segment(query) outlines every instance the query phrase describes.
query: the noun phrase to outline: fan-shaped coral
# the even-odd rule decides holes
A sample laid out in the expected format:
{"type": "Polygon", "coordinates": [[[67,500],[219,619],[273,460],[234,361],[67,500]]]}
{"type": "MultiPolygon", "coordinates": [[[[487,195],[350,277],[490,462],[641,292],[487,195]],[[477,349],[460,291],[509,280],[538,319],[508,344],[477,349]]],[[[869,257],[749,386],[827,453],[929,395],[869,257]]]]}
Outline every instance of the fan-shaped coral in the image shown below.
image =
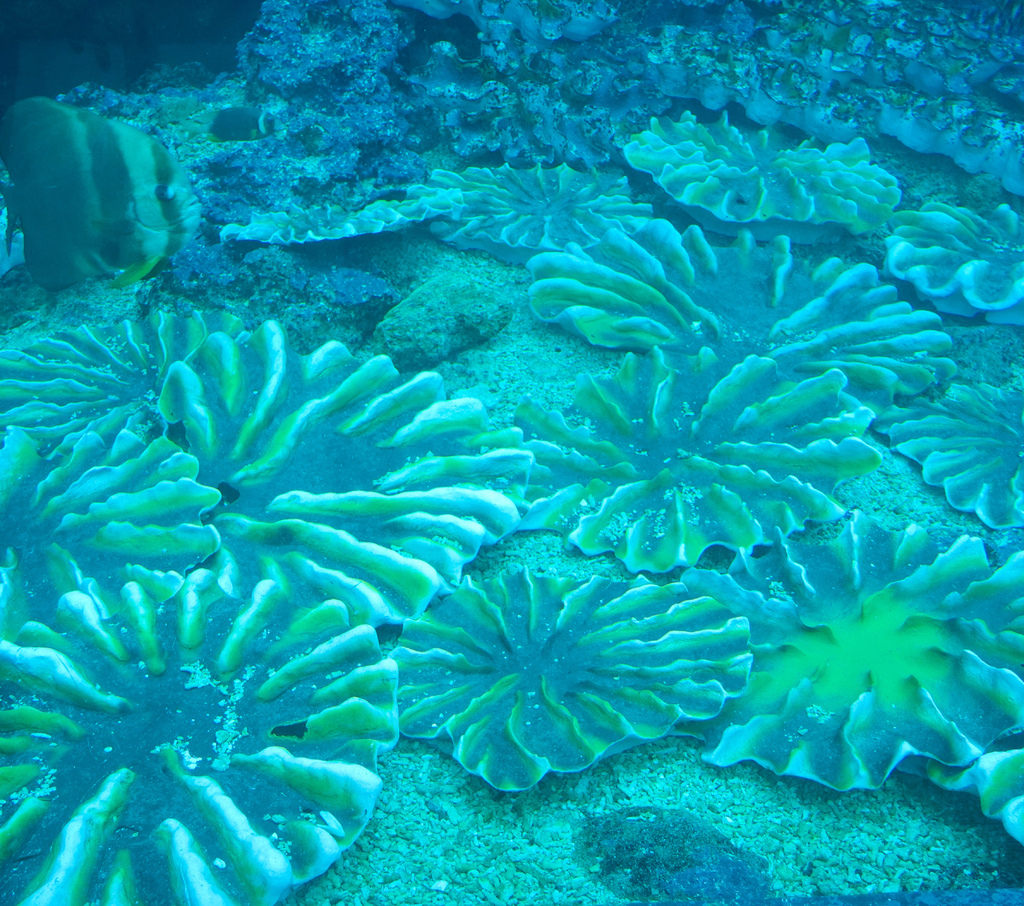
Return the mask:
{"type": "Polygon", "coordinates": [[[469,579],[449,598],[422,617],[407,623],[394,655],[400,670],[401,729],[407,735],[450,740],[459,763],[501,790],[523,789],[536,783],[547,771],[580,771],[605,754],[666,734],[679,719],[702,720],[717,714],[726,699],[742,690],[749,665],[746,623],[709,598],[688,596],[681,585],[656,586],[640,578],[629,584],[594,578],[583,584],[566,579],[539,577],[525,571],[478,584],[469,579]]]}
{"type": "Polygon", "coordinates": [[[98,329],[83,328],[37,342],[24,350],[0,350],[0,427],[18,427],[49,446],[75,437],[86,428],[107,437],[136,422],[144,424],[154,416],[155,395],[172,362],[187,361],[210,333],[219,331],[233,336],[242,332],[239,320],[218,313],[179,318],[158,311],[142,322],[124,322],[112,328],[98,329]]]}
{"type": "Polygon", "coordinates": [[[881,461],[876,451],[859,438],[873,417],[868,409],[850,404],[843,375],[837,369],[796,383],[781,380],[775,361],[752,355],[730,369],[719,365],[709,349],[680,362],[680,371],[669,367],[658,348],[643,359],[630,354],[613,381],[578,378],[573,428],[560,413],[545,412],[526,399],[515,414],[538,461],[531,486],[532,506],[523,527],[557,529],[586,554],[614,552],[629,569],[662,571],[694,563],[707,547],[717,544],[744,551],[771,538],[776,525],[787,534],[811,520],[832,521],[844,512],[829,495],[839,480],[871,472],[881,461]]]}
{"type": "Polygon", "coordinates": [[[694,353],[703,345],[712,346],[720,357],[738,359],[756,350],[777,360],[789,377],[800,378],[838,368],[848,377],[850,393],[877,410],[891,404],[894,394],[916,394],[934,382],[948,379],[955,371],[954,363],[943,356],[952,347],[938,316],[897,300],[894,287],[880,283],[876,270],[866,263],[849,268],[831,258],[810,274],[794,260],[785,237],[777,237],[768,248],[758,248],[744,229],[732,247],[713,248],[695,225],[680,235],[668,221],[654,220],[630,237],[612,229],[589,251],[571,244],[564,252],[538,255],[528,265],[534,278],[529,304],[540,319],[558,324],[597,345],[645,351],[657,345],[672,359],[679,353],[694,353]]]}
{"type": "Polygon", "coordinates": [[[987,752],[965,770],[956,770],[934,762],[928,763],[927,774],[934,782],[947,789],[979,793],[982,811],[986,816],[1000,819],[1008,832],[1020,842],[1024,844],[1024,749],[987,752]]]}
{"type": "Polygon", "coordinates": [[[570,241],[586,246],[594,244],[613,225],[629,233],[639,229],[651,215],[650,206],[631,201],[625,177],[616,179],[593,171],[581,173],[565,165],[549,168],[513,169],[506,164],[497,169],[471,168],[459,173],[435,169],[424,185],[409,187],[404,201],[376,201],[354,215],[327,209],[323,212],[255,215],[248,226],[233,224],[222,228],[221,238],[289,244],[349,237],[357,234],[399,229],[414,221],[433,219],[432,231],[460,248],[481,249],[510,262],[524,262],[539,251],[562,249],[570,241]]]}
{"type": "Polygon", "coordinates": [[[702,125],[687,111],[678,122],[651,120],[650,130],[636,134],[623,149],[627,162],[636,169],[648,172],[665,191],[709,229],[735,234],[738,225],[748,225],[759,239],[784,232],[796,241],[809,242],[834,236],[840,226],[858,234],[885,224],[902,197],[895,178],[871,162],[867,143],[859,137],[848,144],[834,143],[821,150],[809,140],[793,148],[784,147],[776,131],[764,128],[749,137],[729,122],[725,112],[717,123],[702,125]]]}
{"type": "MultiPolygon", "coordinates": [[[[326,631],[298,633],[289,628],[297,613],[269,587],[261,603],[277,607],[276,646],[267,645],[261,662],[222,668],[239,627],[254,618],[245,601],[209,608],[212,574],[196,564],[215,550],[219,534],[201,518],[221,495],[195,481],[198,463],[164,438],[147,444],[123,430],[108,444],[92,432],[83,433],[56,463],[42,459],[24,431],[9,428],[0,455],[0,506],[5,514],[5,548],[0,565],[0,688],[4,695],[0,732],[4,804],[0,829],[0,851],[6,859],[0,889],[4,902],[70,903],[135,883],[151,897],[167,897],[172,887],[179,902],[194,902],[201,890],[221,903],[275,903],[294,886],[323,871],[363,828],[377,796],[376,751],[395,742],[397,731],[394,665],[381,657],[373,631],[365,627],[333,641],[326,631]],[[332,670],[339,678],[317,691],[332,670]],[[117,826],[136,829],[130,836],[114,832],[117,826]]],[[[218,598],[235,594],[228,584],[218,598]]]]}
{"type": "MultiPolygon", "coordinates": [[[[223,536],[216,567],[229,575],[241,567],[246,594],[257,594],[263,580],[284,584],[282,591],[325,606],[344,629],[362,622],[399,622],[421,611],[438,590],[459,581],[462,565],[515,526],[519,516],[513,498],[521,498],[531,463],[515,432],[491,432],[483,405],[472,399],[446,401],[440,376],[425,372],[403,383],[389,359],[381,355],[361,365],[339,343],[328,343],[305,357],[292,352],[279,325],[267,321],[242,344],[220,333],[210,337],[189,363],[174,362],[160,393],[159,410],[168,423],[180,424],[187,446],[200,462],[200,480],[225,492],[224,505],[208,520],[223,536]]],[[[248,631],[254,636],[260,633],[258,621],[248,631]]]]}
{"type": "Polygon", "coordinates": [[[524,262],[539,251],[560,250],[571,241],[586,247],[597,242],[610,227],[617,227],[627,233],[634,232],[645,224],[651,215],[651,206],[630,200],[627,179],[601,174],[596,171],[580,172],[563,165],[548,169],[537,167],[516,171],[506,164],[498,169],[470,168],[460,174],[437,170],[431,175],[434,183],[458,195],[459,208],[448,224],[444,220],[433,225],[433,229],[442,238],[461,248],[483,249],[507,261],[524,262]]]}
{"type": "Polygon", "coordinates": [[[969,765],[995,738],[1024,721],[1024,683],[1017,674],[1024,646],[1017,619],[1024,558],[1018,555],[993,572],[979,539],[962,538],[940,554],[926,532],[914,525],[902,532],[887,532],[858,513],[835,540],[822,546],[792,544],[779,536],[770,554],[757,560],[744,557],[745,570],[732,577],[699,570],[688,573],[684,581],[691,592],[710,595],[750,620],[754,660],[749,686],[716,720],[695,730],[709,741],[708,760],[724,766],[749,758],[775,771],[810,778],[838,789],[879,786],[904,756],[923,755],[948,765],[969,765]]]}
{"type": "Polygon", "coordinates": [[[1024,324],[1024,244],[1018,215],[1007,205],[1001,204],[989,218],[983,218],[969,209],[938,203],[927,203],[918,211],[899,212],[894,218],[895,230],[887,239],[886,268],[889,273],[913,284],[919,296],[935,305],[941,311],[967,316],[983,313],[988,321],[996,323],[1024,324]]]}
{"type": "Polygon", "coordinates": [[[921,465],[924,479],[929,484],[943,487],[950,504],[958,510],[975,513],[988,527],[1000,528],[1024,525],[1024,477],[1021,466],[1021,454],[1024,449],[1024,394],[983,384],[972,386],[954,383],[940,402],[916,402],[908,408],[893,407],[885,412],[874,427],[889,435],[895,448],[921,465]]]}
{"type": "Polygon", "coordinates": [[[376,752],[397,737],[394,664],[382,658],[370,622],[399,621],[422,610],[438,588],[457,583],[463,563],[513,526],[531,460],[515,433],[492,432],[479,402],[445,400],[439,377],[424,373],[404,383],[384,356],[360,365],[336,342],[299,357],[273,321],[238,339],[218,331],[186,341],[196,322],[165,324],[160,357],[142,355],[143,377],[124,371],[141,402],[104,420],[94,387],[118,389],[101,362],[134,328],[84,335],[16,361],[11,426],[26,420],[26,396],[33,387],[57,401],[35,440],[22,427],[8,427],[0,459],[0,504],[7,517],[0,595],[0,688],[11,695],[0,715],[0,753],[11,758],[0,770],[11,811],[0,814],[0,851],[10,856],[33,844],[52,849],[50,862],[24,857],[0,884],[10,897],[36,889],[59,898],[140,877],[149,891],[172,888],[178,900],[192,902],[204,888],[224,903],[271,903],[327,867],[364,826],[377,793],[376,752]],[[140,411],[165,424],[167,436],[146,444],[116,424],[136,421],[140,411]],[[111,860],[117,821],[141,828],[125,860],[111,860]],[[72,432],[46,460],[36,444],[54,441],[63,428],[72,432]],[[66,368],[75,381],[45,381],[46,370],[66,368]],[[52,789],[77,814],[44,805],[52,789]],[[77,394],[89,403],[80,413],[64,400],[77,394]],[[158,844],[167,858],[148,854],[158,844]]]}

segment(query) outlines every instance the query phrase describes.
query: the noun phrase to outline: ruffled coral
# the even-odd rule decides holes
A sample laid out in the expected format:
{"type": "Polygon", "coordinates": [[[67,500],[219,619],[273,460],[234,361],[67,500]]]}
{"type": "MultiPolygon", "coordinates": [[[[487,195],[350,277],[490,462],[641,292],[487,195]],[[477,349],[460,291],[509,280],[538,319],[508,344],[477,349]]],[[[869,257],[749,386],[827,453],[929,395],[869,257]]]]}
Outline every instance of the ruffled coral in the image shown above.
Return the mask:
{"type": "Polygon", "coordinates": [[[717,715],[726,699],[743,689],[749,665],[746,624],[712,599],[689,596],[681,585],[655,586],[640,578],[629,584],[594,577],[585,583],[535,576],[525,570],[478,584],[468,578],[455,593],[420,619],[407,622],[394,655],[400,669],[401,730],[409,736],[447,739],[458,762],[499,789],[516,791],[534,785],[547,771],[580,771],[602,756],[666,734],[679,719],[700,720],[717,715]]]}
{"type": "Polygon", "coordinates": [[[893,407],[885,412],[874,427],[889,435],[895,449],[922,465],[923,478],[928,484],[942,487],[950,504],[958,510],[975,513],[986,525],[997,529],[1024,525],[1024,477],[1020,454],[1024,446],[1024,393],[983,385],[952,384],[943,399],[937,402],[916,402],[906,408],[893,407]]]}
{"type": "Polygon", "coordinates": [[[483,249],[507,261],[524,262],[539,251],[562,250],[570,241],[586,247],[597,243],[607,230],[615,226],[629,234],[642,227],[651,215],[651,206],[634,202],[630,199],[627,181],[593,171],[579,172],[565,165],[547,169],[540,167],[518,170],[505,165],[497,169],[470,168],[460,173],[434,171],[431,182],[455,194],[459,200],[456,214],[433,225],[434,233],[460,248],[483,249]]]}
{"type": "Polygon", "coordinates": [[[267,321],[242,344],[222,334],[211,336],[189,363],[174,362],[160,393],[159,410],[168,423],[179,424],[189,449],[200,462],[200,480],[225,492],[224,505],[209,519],[223,537],[216,568],[231,577],[241,567],[240,585],[257,598],[264,581],[272,580],[284,592],[330,608],[342,628],[361,623],[399,622],[422,611],[436,591],[458,583],[462,568],[481,548],[508,533],[519,522],[515,500],[521,499],[531,463],[514,432],[491,432],[483,405],[473,399],[446,400],[440,376],[424,372],[403,383],[390,360],[381,355],[360,365],[340,343],[328,343],[305,357],[295,354],[278,324],[267,321]]]}
{"type": "Polygon", "coordinates": [[[1024,749],[1012,749],[989,752],[981,756],[969,767],[963,770],[956,770],[934,762],[928,763],[927,776],[941,787],[952,790],[972,792],[979,794],[982,811],[987,816],[1001,820],[1008,833],[1024,845],[1024,749]]]}
{"type": "Polygon", "coordinates": [[[749,758],[779,773],[808,777],[838,789],[879,786],[904,757],[921,754],[947,765],[968,765],[995,739],[1024,720],[1024,684],[1018,675],[1024,640],[1019,631],[1019,588],[1024,576],[1024,557],[1017,556],[993,572],[980,540],[964,537],[940,554],[925,531],[914,525],[901,532],[887,532],[858,513],[835,540],[822,546],[789,544],[779,535],[769,556],[743,559],[744,570],[729,576],[698,570],[687,573],[684,582],[693,593],[709,595],[750,620],[754,662],[748,689],[708,725],[695,728],[709,743],[708,760],[724,766],[749,758]]]}
{"type": "Polygon", "coordinates": [[[211,332],[220,332],[234,336],[241,332],[241,321],[218,313],[179,318],[158,311],[142,322],[125,321],[111,328],[90,329],[86,327],[37,342],[24,350],[0,350],[0,427],[19,428],[48,446],[73,440],[86,429],[108,437],[136,423],[145,424],[155,416],[154,398],[172,362],[188,360],[211,332]]]}
{"type": "Polygon", "coordinates": [[[581,172],[564,165],[552,168],[513,169],[506,164],[497,169],[473,168],[457,173],[436,169],[424,185],[408,187],[405,200],[375,202],[354,214],[331,210],[254,215],[249,225],[231,224],[221,230],[221,240],[252,240],[285,245],[327,240],[400,229],[413,222],[433,219],[432,232],[459,248],[481,249],[507,261],[521,263],[540,251],[559,250],[570,242],[591,246],[612,226],[633,233],[649,219],[651,206],[631,201],[625,177],[617,179],[592,172],[581,172]]]}
{"type": "Polygon", "coordinates": [[[995,323],[1024,324],[1024,244],[1019,215],[1004,203],[987,219],[966,208],[928,202],[918,211],[899,212],[894,218],[895,230],[887,239],[886,270],[897,278],[911,282],[921,298],[932,303],[941,311],[967,316],[983,313],[988,321],[995,323]]]}
{"type": "Polygon", "coordinates": [[[158,320],[40,345],[32,356],[12,358],[6,436],[0,455],[0,505],[7,517],[0,569],[0,685],[11,695],[0,714],[0,782],[23,806],[0,827],[0,851],[12,856],[34,833],[53,842],[49,862],[22,858],[9,876],[13,890],[47,885],[64,896],[137,877],[146,890],[170,890],[184,902],[209,889],[240,902],[271,904],[328,867],[365,826],[380,787],[375,755],[397,739],[396,672],[367,623],[398,622],[421,611],[438,590],[458,582],[463,563],[514,526],[531,459],[513,432],[491,432],[479,402],[445,400],[439,376],[423,373],[404,383],[384,356],[360,365],[336,342],[299,357],[273,321],[237,338],[196,321],[158,320]],[[105,857],[116,819],[142,828],[116,865],[105,857]],[[34,437],[18,424],[31,422],[26,398],[34,389],[52,397],[34,437]],[[119,425],[163,420],[167,435],[147,443],[119,425]],[[108,388],[118,391],[109,418],[97,401],[108,388]],[[70,432],[46,459],[37,445],[52,445],[62,430],[70,432]],[[54,782],[61,807],[44,805],[54,782]]]}
{"type": "Polygon", "coordinates": [[[870,410],[852,404],[845,392],[846,378],[836,369],[795,383],[782,379],[774,360],[751,355],[730,369],[705,350],[671,368],[657,347],[648,357],[629,356],[613,381],[579,377],[572,426],[561,413],[547,412],[525,399],[515,413],[537,462],[530,490],[532,505],[523,527],[556,529],[587,555],[612,551],[631,570],[665,571],[694,563],[711,544],[744,551],[772,539],[776,525],[787,535],[810,520],[832,521],[844,512],[830,495],[838,481],[870,472],[881,462],[878,453],[860,438],[872,418],[870,410]]]}
{"type": "Polygon", "coordinates": [[[653,220],[630,237],[612,229],[591,250],[569,245],[565,252],[537,255],[528,264],[534,280],[530,290],[531,309],[544,321],[556,323],[595,344],[620,349],[647,350],[659,345],[670,360],[709,345],[721,358],[738,359],[754,351],[775,358],[788,376],[799,378],[838,368],[848,377],[850,393],[875,410],[886,408],[896,394],[913,395],[955,373],[955,363],[944,357],[952,345],[936,314],[914,310],[908,303],[897,300],[895,288],[881,283],[874,268],[866,264],[847,268],[837,259],[828,259],[811,274],[795,260],[785,237],[777,237],[768,248],[758,248],[745,229],[731,247],[713,247],[696,225],[681,234],[667,221],[653,220]]]}
{"type": "Polygon", "coordinates": [[[454,202],[448,193],[436,191],[431,187],[410,187],[406,199],[399,202],[379,200],[354,213],[327,206],[308,210],[292,206],[288,211],[252,214],[249,224],[230,223],[224,226],[219,233],[221,241],[252,241],[278,245],[296,245],[404,229],[410,224],[442,215],[452,210],[454,202]]]}
{"type": "Polygon", "coordinates": [[[764,128],[750,137],[728,122],[727,114],[710,126],[701,124],[687,111],[678,122],[652,120],[649,130],[635,135],[622,151],[631,166],[651,174],[660,186],[708,228],[733,234],[741,224],[751,228],[760,239],[783,232],[796,241],[809,242],[832,235],[824,227],[842,227],[855,234],[869,231],[888,221],[902,196],[895,178],[871,162],[867,142],[859,138],[847,144],[833,143],[821,151],[809,140],[792,149],[783,146],[776,131],[764,128]]]}
{"type": "Polygon", "coordinates": [[[217,549],[219,532],[202,520],[221,494],[196,482],[197,461],[164,438],[148,444],[124,430],[108,444],[96,433],[83,432],[56,463],[40,457],[32,440],[20,429],[8,429],[0,455],[0,504],[5,514],[5,550],[0,552],[0,686],[5,692],[0,718],[0,753],[5,794],[18,808],[0,829],[0,853],[19,857],[5,866],[5,889],[11,897],[44,889],[63,903],[131,878],[151,895],[174,888],[183,902],[216,875],[214,888],[240,901],[272,905],[305,880],[322,873],[357,836],[371,813],[381,783],[375,773],[376,751],[397,741],[396,670],[381,656],[374,632],[365,626],[335,640],[328,631],[298,634],[288,626],[302,613],[268,587],[261,598],[265,647],[259,661],[219,669],[241,626],[259,617],[237,596],[230,607],[210,608],[209,571],[195,566],[217,549]],[[169,859],[157,855],[157,839],[173,825],[169,859]],[[30,838],[50,849],[47,860],[21,850],[30,838]],[[118,822],[140,829],[128,838],[113,836],[118,822]],[[318,692],[317,679],[334,671],[338,679],[318,692]],[[106,855],[117,848],[126,854],[115,864],[106,855]],[[266,617],[271,606],[278,611],[273,625],[266,617]]]}

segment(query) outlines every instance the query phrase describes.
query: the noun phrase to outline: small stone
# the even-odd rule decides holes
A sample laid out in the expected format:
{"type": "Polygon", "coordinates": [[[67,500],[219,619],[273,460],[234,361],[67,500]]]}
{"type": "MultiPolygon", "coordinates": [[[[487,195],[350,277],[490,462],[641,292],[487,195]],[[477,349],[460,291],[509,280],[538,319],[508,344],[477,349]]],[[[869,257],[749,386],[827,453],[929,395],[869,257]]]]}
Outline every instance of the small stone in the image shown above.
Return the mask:
{"type": "Polygon", "coordinates": [[[376,346],[390,357],[400,370],[407,371],[429,368],[465,350],[484,343],[505,328],[512,319],[513,305],[507,293],[496,292],[483,281],[456,270],[433,278],[420,286],[387,313],[376,329],[374,336],[376,346]]]}

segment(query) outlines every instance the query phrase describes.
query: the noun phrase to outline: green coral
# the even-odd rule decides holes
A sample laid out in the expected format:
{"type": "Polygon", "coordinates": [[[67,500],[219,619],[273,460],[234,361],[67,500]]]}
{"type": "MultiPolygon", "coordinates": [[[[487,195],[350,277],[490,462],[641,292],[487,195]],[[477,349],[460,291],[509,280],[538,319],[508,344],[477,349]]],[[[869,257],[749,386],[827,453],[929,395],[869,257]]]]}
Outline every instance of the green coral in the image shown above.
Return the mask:
{"type": "Polygon", "coordinates": [[[727,576],[696,569],[683,578],[691,592],[710,595],[750,621],[754,661],[748,688],[713,721],[694,729],[708,741],[707,759],[720,766],[751,759],[778,773],[806,777],[839,789],[879,786],[903,758],[918,754],[948,765],[969,765],[996,739],[1024,720],[1024,684],[1018,674],[1024,642],[1018,630],[1019,590],[1024,574],[1024,558],[1014,557],[998,570],[990,569],[981,540],[962,537],[943,553],[918,525],[897,533],[886,531],[857,513],[836,539],[823,545],[795,545],[778,536],[770,554],[757,560],[743,556],[743,569],[727,576]]]}
{"type": "Polygon", "coordinates": [[[154,416],[155,395],[173,361],[187,361],[209,335],[217,331],[233,336],[241,333],[241,322],[230,316],[216,313],[180,318],[159,311],[142,322],[125,321],[111,328],[82,328],[38,342],[23,350],[0,350],[0,428],[18,428],[49,445],[72,440],[87,429],[108,437],[125,427],[138,426],[145,429],[154,416]]]}
{"type": "Polygon", "coordinates": [[[969,317],[982,312],[990,323],[1024,324],[1024,241],[1018,214],[1005,204],[999,205],[989,218],[985,218],[967,208],[929,202],[916,211],[899,212],[894,218],[895,230],[886,240],[886,270],[894,276],[912,283],[919,296],[942,311],[969,317]]]}
{"type": "Polygon", "coordinates": [[[394,655],[400,669],[401,730],[409,736],[445,739],[452,744],[454,757],[467,769],[501,790],[520,790],[536,784],[548,771],[580,771],[604,755],[667,734],[678,720],[704,720],[720,712],[725,700],[742,690],[749,665],[746,623],[709,598],[692,597],[679,585],[656,586],[640,578],[629,584],[594,578],[584,583],[521,572],[477,584],[468,578],[457,591],[423,617],[407,622],[394,655]]]}
{"type": "Polygon", "coordinates": [[[437,592],[458,583],[463,563],[515,526],[531,461],[514,431],[492,431],[478,401],[446,399],[439,376],[425,373],[403,382],[385,356],[359,363],[337,342],[300,357],[275,322],[239,335],[209,329],[209,321],[158,319],[95,333],[81,331],[11,360],[5,440],[0,452],[0,506],[8,517],[0,567],[0,687],[7,696],[0,714],[0,782],[8,806],[0,816],[0,853],[8,858],[12,888],[82,899],[100,888],[170,890],[187,900],[216,889],[225,902],[270,904],[329,867],[364,828],[380,788],[376,753],[397,741],[396,666],[382,655],[371,623],[398,622],[421,611],[437,592]],[[141,828],[120,861],[95,860],[114,842],[110,830],[117,821],[141,828]],[[22,857],[28,839],[53,839],[48,861],[22,857]],[[36,424],[25,414],[33,391],[52,404],[36,424]],[[146,442],[123,425],[161,425],[167,434],[146,442]],[[44,805],[52,790],[78,813],[44,805]],[[96,400],[114,387],[109,417],[96,400]]]}
{"type": "Polygon", "coordinates": [[[304,243],[400,229],[413,222],[432,219],[432,232],[461,249],[480,249],[516,264],[527,260],[537,252],[563,248],[569,241],[591,246],[612,226],[630,232],[639,229],[651,215],[651,206],[631,201],[625,177],[616,179],[595,171],[579,172],[564,164],[551,168],[512,169],[507,164],[495,169],[474,167],[458,173],[434,169],[425,184],[408,187],[403,201],[376,201],[354,214],[327,208],[322,211],[278,213],[254,216],[249,225],[231,224],[221,230],[221,240],[252,240],[278,244],[304,243]]]}
{"type": "Polygon", "coordinates": [[[612,229],[590,250],[570,246],[565,252],[541,254],[531,259],[530,305],[535,314],[604,347],[646,351],[658,345],[671,360],[709,346],[722,358],[737,360],[754,351],[776,359],[788,376],[797,379],[838,368],[848,377],[849,392],[877,412],[892,403],[895,394],[912,395],[952,376],[956,365],[945,356],[952,344],[937,314],[914,310],[908,303],[897,300],[895,287],[881,283],[874,268],[864,263],[849,268],[837,259],[828,259],[811,273],[793,258],[787,238],[778,236],[767,248],[758,248],[747,230],[729,247],[713,247],[698,227],[692,225],[682,235],[667,221],[654,220],[630,237],[612,229]]]}
{"type": "Polygon", "coordinates": [[[982,811],[987,816],[1001,820],[1008,833],[1024,845],[1024,749],[1011,749],[984,753],[965,770],[956,770],[935,762],[929,763],[926,768],[928,777],[945,789],[974,792],[979,795],[982,811]]]}
{"type": "Polygon", "coordinates": [[[345,628],[362,623],[399,622],[422,611],[437,591],[458,584],[463,564],[515,527],[531,461],[515,432],[492,432],[483,405],[472,399],[446,400],[440,376],[424,372],[404,382],[384,355],[359,364],[340,343],[328,343],[304,357],[292,351],[280,326],[268,321],[241,343],[221,333],[210,337],[189,363],[175,362],[159,395],[158,409],[169,424],[180,424],[190,452],[199,459],[201,480],[225,492],[225,502],[208,520],[222,536],[222,549],[211,569],[232,577],[241,569],[242,581],[225,579],[249,596],[267,579],[281,587],[281,593],[304,598],[312,605],[330,604],[345,628]]]}
{"type": "Polygon", "coordinates": [[[614,380],[577,379],[574,426],[560,413],[546,411],[525,399],[515,415],[537,460],[530,491],[532,504],[523,526],[555,529],[586,554],[613,552],[631,570],[664,571],[693,564],[712,544],[743,551],[769,541],[777,525],[787,535],[810,521],[832,521],[844,512],[830,495],[838,481],[870,472],[881,462],[878,453],[860,438],[873,417],[868,409],[852,405],[845,392],[846,380],[838,369],[794,383],[782,379],[775,361],[752,355],[729,370],[707,349],[671,368],[658,348],[644,358],[630,354],[614,380]]]}
{"type": "MultiPolygon", "coordinates": [[[[0,681],[6,704],[0,712],[0,755],[8,809],[0,829],[0,844],[12,890],[49,891],[63,902],[83,901],[99,885],[97,855],[113,844],[110,833],[116,820],[142,828],[129,845],[130,873],[143,879],[146,890],[161,891],[163,861],[150,852],[157,822],[173,813],[227,868],[219,880],[240,902],[277,903],[298,883],[324,871],[367,822],[379,789],[375,754],[397,740],[396,673],[393,662],[382,657],[373,629],[361,626],[342,636],[265,585],[256,597],[263,610],[258,614],[228,586],[215,588],[204,562],[218,549],[218,532],[202,517],[220,501],[220,493],[195,481],[200,463],[163,437],[148,444],[122,430],[109,445],[91,431],[82,434],[56,463],[44,460],[25,431],[9,428],[0,455],[0,497],[4,512],[21,514],[7,523],[7,549],[0,566],[0,681]],[[254,785],[242,777],[284,744],[304,758],[271,784],[254,785]],[[173,750],[174,776],[194,794],[197,812],[181,811],[178,797],[160,789],[166,777],[153,760],[173,750]],[[254,619],[261,620],[264,654],[243,664],[232,656],[236,637],[254,619]],[[344,772],[353,779],[333,798],[307,792],[304,779],[326,771],[344,772]],[[33,832],[53,838],[48,860],[16,857],[33,832]],[[79,806],[74,815],[37,807],[55,783],[59,802],[79,806]],[[319,829],[306,818],[310,806],[333,813],[338,824],[319,829]],[[317,679],[336,678],[321,689],[317,679]]],[[[190,879],[209,864],[190,860],[171,873],[190,879]]]]}
{"type": "MultiPolygon", "coordinates": [[[[217,877],[236,902],[271,904],[330,865],[366,824],[381,784],[375,773],[376,753],[397,741],[396,668],[381,655],[374,630],[364,625],[342,634],[265,583],[251,602],[233,593],[232,575],[214,576],[206,565],[222,540],[205,518],[222,495],[196,481],[199,462],[163,437],[148,443],[123,430],[109,442],[87,430],[54,459],[45,459],[25,431],[8,428],[0,454],[0,507],[8,515],[0,575],[0,686],[6,694],[0,716],[0,777],[6,802],[0,824],[0,847],[11,892],[21,889],[26,902],[37,902],[43,891],[63,902],[83,902],[104,883],[99,855],[114,844],[112,830],[119,821],[142,829],[127,842],[128,862],[106,875],[108,883],[138,877],[154,893],[167,887],[166,861],[155,856],[153,831],[161,820],[178,822],[210,855],[227,863],[217,877]],[[256,620],[263,634],[259,659],[239,661],[236,639],[256,620]],[[276,780],[255,785],[245,775],[285,758],[276,780]],[[45,861],[21,852],[29,839],[53,841],[45,861]],[[326,772],[339,777],[334,794],[316,792],[315,780],[326,772]],[[189,791],[192,808],[164,786],[175,779],[189,791]],[[161,751],[173,768],[169,779],[160,768],[161,751]],[[309,820],[319,810],[326,828],[309,820]],[[52,796],[61,807],[43,805],[52,796]]],[[[177,864],[170,875],[187,886],[212,868],[199,856],[177,864]]]]}
{"type": "Polygon", "coordinates": [[[652,119],[649,130],[634,135],[622,151],[631,167],[651,174],[657,184],[708,228],[735,234],[738,225],[748,225],[760,239],[783,232],[796,241],[811,241],[832,236],[839,227],[856,234],[873,230],[888,221],[902,197],[896,179],[879,166],[871,164],[868,144],[861,138],[819,149],[814,141],[806,141],[794,148],[786,147],[775,129],[762,129],[750,136],[729,123],[725,112],[717,123],[701,124],[687,111],[676,121],[652,119]]]}
{"type": "Polygon", "coordinates": [[[580,172],[563,165],[552,168],[513,169],[506,164],[496,169],[470,168],[460,173],[434,171],[432,182],[457,195],[460,204],[456,214],[433,225],[434,233],[459,248],[483,249],[504,260],[523,263],[538,252],[563,249],[570,241],[586,247],[597,243],[607,230],[614,227],[630,233],[642,227],[651,216],[651,206],[631,201],[626,177],[614,178],[596,171],[580,172]]]}
{"type": "Polygon", "coordinates": [[[950,504],[958,510],[975,513],[989,528],[1006,528],[1024,525],[1024,477],[1021,466],[1021,452],[1024,447],[1024,393],[982,385],[951,384],[944,398],[935,402],[915,402],[906,408],[892,407],[882,415],[874,427],[888,435],[895,449],[921,465],[923,478],[928,484],[942,487],[950,504]]]}

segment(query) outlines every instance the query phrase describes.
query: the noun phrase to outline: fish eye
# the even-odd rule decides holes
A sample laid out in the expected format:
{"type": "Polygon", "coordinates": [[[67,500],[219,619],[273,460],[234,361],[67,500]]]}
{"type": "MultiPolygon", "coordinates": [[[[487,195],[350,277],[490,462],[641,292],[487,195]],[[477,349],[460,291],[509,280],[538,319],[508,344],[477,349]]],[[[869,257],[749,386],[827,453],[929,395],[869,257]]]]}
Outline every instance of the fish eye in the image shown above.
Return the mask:
{"type": "Polygon", "coordinates": [[[155,189],[155,194],[158,200],[165,201],[171,200],[174,196],[174,190],[172,187],[165,184],[158,184],[155,189]]]}

